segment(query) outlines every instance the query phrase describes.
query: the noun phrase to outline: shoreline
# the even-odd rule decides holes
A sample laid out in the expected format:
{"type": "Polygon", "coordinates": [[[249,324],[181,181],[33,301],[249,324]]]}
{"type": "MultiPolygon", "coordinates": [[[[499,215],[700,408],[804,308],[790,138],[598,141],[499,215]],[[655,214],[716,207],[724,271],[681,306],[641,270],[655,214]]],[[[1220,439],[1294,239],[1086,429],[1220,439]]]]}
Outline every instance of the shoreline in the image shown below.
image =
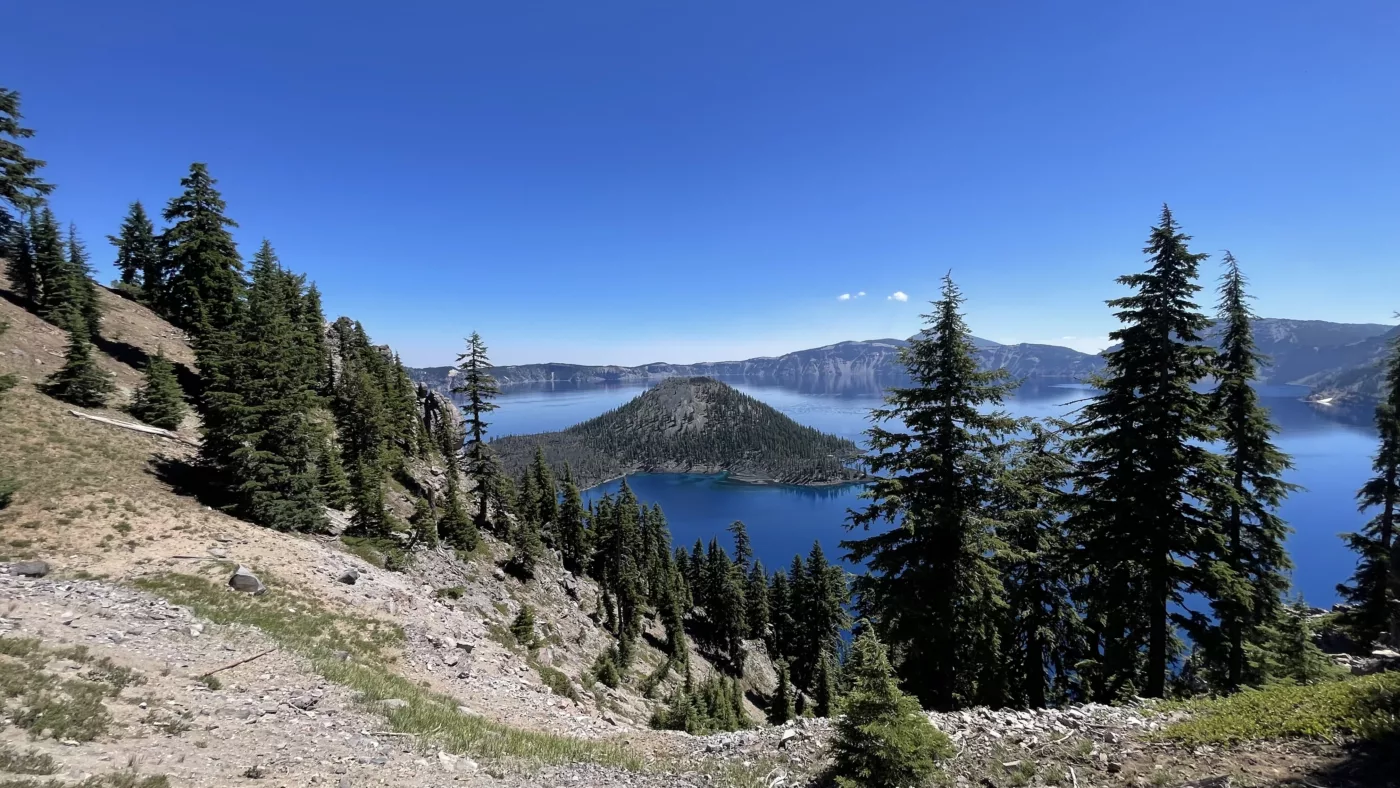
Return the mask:
{"type": "Polygon", "coordinates": [[[690,475],[723,477],[724,481],[756,487],[776,487],[821,488],[838,487],[850,485],[865,485],[877,481],[878,477],[867,475],[857,479],[845,479],[799,483],[793,482],[785,482],[770,478],[745,476],[723,469],[711,470],[655,470],[637,469],[607,478],[579,489],[583,492],[636,475],[690,475]]]}

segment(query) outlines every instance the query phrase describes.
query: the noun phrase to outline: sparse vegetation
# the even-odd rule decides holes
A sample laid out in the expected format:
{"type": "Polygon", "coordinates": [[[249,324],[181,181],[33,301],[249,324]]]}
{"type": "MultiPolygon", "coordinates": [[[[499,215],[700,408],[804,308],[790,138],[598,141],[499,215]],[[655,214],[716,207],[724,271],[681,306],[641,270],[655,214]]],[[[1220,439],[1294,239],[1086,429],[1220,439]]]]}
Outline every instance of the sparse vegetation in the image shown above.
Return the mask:
{"type": "Polygon", "coordinates": [[[1159,738],[1188,745],[1212,744],[1227,745],[1256,741],[1292,738],[1332,740],[1349,736],[1373,740],[1400,734],[1400,672],[1375,675],[1309,685],[1283,684],[1248,690],[1223,698],[1194,700],[1164,705],[1162,709],[1182,709],[1192,713],[1189,719],[1173,724],[1158,734],[1159,738]]]}
{"type": "Polygon", "coordinates": [[[11,746],[0,746],[0,772],[15,774],[36,775],[47,775],[56,773],[59,768],[51,756],[34,750],[21,751],[11,746]]]}

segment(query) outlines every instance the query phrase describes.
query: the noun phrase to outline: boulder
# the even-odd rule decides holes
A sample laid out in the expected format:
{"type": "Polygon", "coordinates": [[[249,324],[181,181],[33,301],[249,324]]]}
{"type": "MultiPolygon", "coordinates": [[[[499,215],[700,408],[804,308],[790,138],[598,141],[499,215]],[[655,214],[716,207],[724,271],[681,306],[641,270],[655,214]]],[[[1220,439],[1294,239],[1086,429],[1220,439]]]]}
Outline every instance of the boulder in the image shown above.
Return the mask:
{"type": "Polygon", "coordinates": [[[358,570],[353,568],[349,568],[342,573],[337,579],[337,582],[348,585],[355,585],[360,576],[358,570]]]}
{"type": "Polygon", "coordinates": [[[47,562],[36,560],[16,562],[10,565],[10,574],[24,577],[41,578],[45,576],[51,571],[51,567],[47,562]]]}
{"type": "Polygon", "coordinates": [[[259,578],[241,564],[229,578],[228,585],[236,591],[258,595],[266,593],[266,588],[259,578]]]}

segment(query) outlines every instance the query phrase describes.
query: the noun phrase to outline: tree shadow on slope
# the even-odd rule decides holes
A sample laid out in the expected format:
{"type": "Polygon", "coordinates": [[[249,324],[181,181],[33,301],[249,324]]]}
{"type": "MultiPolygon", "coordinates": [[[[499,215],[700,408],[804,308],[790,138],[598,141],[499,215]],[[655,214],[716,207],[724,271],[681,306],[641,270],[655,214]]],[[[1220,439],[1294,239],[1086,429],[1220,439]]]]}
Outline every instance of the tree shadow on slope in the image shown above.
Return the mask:
{"type": "Polygon", "coordinates": [[[225,510],[235,503],[222,485],[216,483],[216,473],[198,463],[175,457],[159,455],[149,460],[148,467],[151,473],[170,486],[175,494],[196,499],[200,503],[216,510],[225,510]]]}

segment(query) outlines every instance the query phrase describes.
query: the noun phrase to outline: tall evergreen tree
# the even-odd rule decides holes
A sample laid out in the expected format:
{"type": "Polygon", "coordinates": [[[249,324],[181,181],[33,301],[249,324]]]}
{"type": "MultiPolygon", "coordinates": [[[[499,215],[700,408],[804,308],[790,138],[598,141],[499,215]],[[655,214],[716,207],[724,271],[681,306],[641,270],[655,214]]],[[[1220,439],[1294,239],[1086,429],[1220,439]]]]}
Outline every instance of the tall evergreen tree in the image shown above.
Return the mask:
{"type": "Polygon", "coordinates": [[[813,709],[814,715],[818,717],[830,717],[838,699],[836,687],[838,682],[836,662],[829,651],[823,653],[818,663],[816,675],[813,681],[812,691],[814,704],[813,709]]]}
{"type": "Polygon", "coordinates": [[[69,338],[64,365],[47,380],[43,390],[50,396],[81,407],[104,407],[114,388],[109,375],[98,367],[92,356],[91,345],[82,329],[71,326],[68,331],[69,338]]]}
{"type": "Polygon", "coordinates": [[[479,541],[479,534],[475,524],[466,512],[462,504],[460,488],[456,471],[451,471],[448,476],[444,503],[438,525],[438,532],[443,539],[456,548],[468,551],[475,549],[479,541]]]}
{"type": "Polygon", "coordinates": [[[781,570],[774,573],[770,581],[768,592],[768,603],[771,632],[767,643],[770,655],[775,656],[784,655],[791,656],[795,650],[794,646],[796,625],[793,610],[793,600],[789,587],[789,575],[781,570]]]}
{"type": "Polygon", "coordinates": [[[530,470],[537,493],[537,499],[535,505],[536,514],[547,535],[552,535],[546,542],[555,543],[552,537],[553,527],[559,517],[558,487],[552,471],[546,461],[542,446],[537,446],[530,470]]]}
{"type": "Polygon", "coordinates": [[[72,324],[77,325],[82,310],[77,292],[78,284],[73,278],[58,222],[50,209],[45,206],[30,216],[28,232],[34,264],[34,277],[38,284],[35,313],[48,321],[66,329],[72,324]]]}
{"type": "Polygon", "coordinates": [[[770,723],[774,725],[780,725],[789,721],[793,716],[792,701],[792,692],[787,665],[785,661],[779,660],[777,664],[777,687],[770,701],[767,715],[770,723]]]}
{"type": "Polygon", "coordinates": [[[1092,576],[1087,613],[1097,664],[1092,680],[1094,700],[1112,700],[1139,687],[1146,697],[1163,697],[1174,641],[1169,611],[1185,589],[1204,587],[1194,560],[1213,547],[1219,534],[1207,505],[1222,496],[1223,469],[1206,444],[1217,437],[1209,395],[1194,388],[1213,372],[1215,351],[1201,344],[1201,333],[1210,323],[1194,303],[1199,264],[1207,255],[1193,253],[1166,205],[1144,251],[1150,257],[1147,271],[1117,279],[1134,293],[1108,302],[1123,326],[1109,336],[1118,346],[1105,354],[1106,372],[1093,382],[1101,392],[1084,407],[1075,428],[1074,453],[1082,458],[1075,483],[1080,497],[1069,522],[1084,547],[1085,573],[1092,576]]]}
{"type": "Polygon", "coordinates": [[[745,600],[745,619],[748,639],[767,640],[769,634],[770,616],[767,574],[761,562],[754,560],[746,578],[744,594],[745,600]]]}
{"type": "Polygon", "coordinates": [[[101,309],[85,245],[79,239],[75,226],[70,223],[67,240],[67,265],[65,273],[67,297],[71,298],[74,317],[94,341],[100,337],[101,309]]]}
{"type": "Polygon", "coordinates": [[[246,287],[242,274],[242,263],[230,230],[238,225],[224,215],[226,205],[204,163],[191,164],[189,174],[180,181],[184,192],[168,202],[163,219],[173,223],[162,237],[170,276],[155,301],[158,311],[176,325],[197,335],[230,328],[239,317],[241,300],[246,287]]]}
{"type": "Polygon", "coordinates": [[[851,516],[847,528],[867,530],[881,522],[895,524],[888,531],[842,543],[852,562],[867,562],[870,572],[856,581],[862,610],[897,654],[899,675],[924,704],[942,709],[980,702],[988,690],[986,673],[994,669],[999,652],[998,626],[1006,606],[994,556],[1001,549],[994,531],[980,512],[999,475],[997,442],[1014,428],[1014,421],[998,408],[1010,385],[1004,371],[979,371],[971,336],[960,312],[963,298],[949,276],[944,276],[942,296],[926,319],[929,327],[903,351],[903,362],[914,384],[888,391],[885,406],[871,413],[876,425],[867,432],[872,453],[867,460],[873,472],[887,471],[865,494],[873,503],[851,516]],[[885,427],[891,421],[901,421],[902,432],[885,427]]]}
{"type": "Polygon", "coordinates": [[[339,452],[328,435],[323,432],[318,455],[318,485],[326,505],[332,508],[343,511],[349,508],[351,503],[351,494],[348,479],[339,452]]]}
{"type": "Polygon", "coordinates": [[[735,565],[741,573],[747,573],[754,557],[751,542],[744,523],[736,520],[729,525],[727,529],[734,539],[734,553],[733,560],[735,565]]]}
{"type": "Polygon", "coordinates": [[[1072,690],[1076,663],[1084,654],[1082,628],[1074,598],[1079,582],[1072,562],[1075,545],[1063,523],[1070,501],[1065,489],[1074,468],[1058,434],[1066,426],[1060,423],[1044,424],[1031,421],[1023,425],[1024,438],[1011,444],[1004,473],[997,486],[989,515],[997,521],[1003,549],[998,558],[1007,606],[1001,636],[1002,697],[989,699],[999,704],[1038,708],[1078,699],[1072,690]]]}
{"type": "Polygon", "coordinates": [[[467,341],[466,351],[459,355],[457,368],[459,383],[452,389],[454,393],[461,394],[467,398],[466,423],[468,440],[466,450],[468,469],[477,482],[479,505],[477,520],[482,527],[488,525],[487,495],[482,494],[496,483],[496,465],[488,459],[489,450],[485,442],[485,435],[488,425],[485,416],[498,407],[492,400],[500,393],[494,378],[489,374],[490,364],[486,346],[478,333],[474,331],[467,341]]]}
{"type": "Polygon", "coordinates": [[[796,628],[794,650],[791,656],[793,682],[804,690],[811,688],[817,666],[823,654],[833,650],[839,646],[842,632],[851,623],[846,609],[850,599],[849,586],[843,568],[828,562],[819,541],[814,540],[813,546],[802,569],[802,580],[794,586],[801,589],[793,604],[796,628]]]}
{"type": "Polygon", "coordinates": [[[29,223],[17,220],[13,225],[5,229],[4,249],[0,251],[7,259],[6,272],[12,286],[21,298],[26,309],[37,312],[42,295],[42,282],[29,230],[29,223]]]}
{"type": "Polygon", "coordinates": [[[563,562],[566,569],[577,574],[584,571],[587,559],[586,533],[584,519],[585,515],[580,492],[573,479],[571,468],[566,465],[563,486],[563,500],[559,515],[556,531],[563,562]]]}
{"type": "Polygon", "coordinates": [[[711,540],[705,560],[706,616],[709,634],[709,643],[730,671],[737,675],[741,673],[745,655],[743,641],[746,631],[744,616],[743,576],[716,540],[711,540]]]}
{"type": "Polygon", "coordinates": [[[1379,446],[1373,461],[1374,475],[1358,490],[1357,499],[1361,511],[1376,510],[1374,517],[1359,532],[1343,535],[1349,547],[1358,554],[1357,565],[1349,583],[1338,586],[1338,592],[1351,607],[1344,614],[1341,622],[1363,646],[1376,640],[1395,625],[1394,617],[1400,614],[1400,587],[1396,586],[1395,572],[1400,572],[1400,565],[1394,564],[1400,515],[1400,336],[1397,335],[1385,367],[1383,397],[1375,412],[1375,422],[1379,436],[1379,446]]]}
{"type": "Polygon", "coordinates": [[[156,354],[147,361],[143,385],[136,392],[130,408],[132,415],[144,422],[160,428],[172,430],[177,429],[183,421],[187,410],[179,383],[175,375],[173,366],[164,356],[159,347],[156,354]]]}
{"type": "Polygon", "coordinates": [[[117,236],[108,236],[109,242],[118,249],[115,265],[119,272],[121,284],[142,287],[149,285],[153,291],[159,291],[164,280],[162,248],[153,224],[140,201],[135,201],[131,205],[117,236]]]}
{"type": "Polygon", "coordinates": [[[1226,269],[1220,285],[1219,319],[1224,328],[1215,373],[1218,383],[1210,406],[1218,421],[1229,485],[1213,516],[1225,527],[1216,554],[1203,556],[1201,563],[1209,576],[1215,621],[1204,637],[1196,634],[1208,661],[1224,664],[1206,672],[1215,675],[1215,685],[1229,692],[1248,684],[1258,685],[1266,679],[1259,652],[1267,647],[1270,627],[1278,620],[1291,566],[1284,544],[1289,528],[1275,512],[1285,496],[1297,486],[1283,481],[1282,474],[1292,467],[1290,458],[1276,447],[1271,438],[1276,431],[1253,386],[1265,361],[1254,341],[1246,281],[1235,258],[1227,250],[1223,258],[1226,269]]]}
{"type": "Polygon", "coordinates": [[[28,156],[21,141],[31,138],[35,132],[21,124],[20,94],[16,91],[0,87],[0,230],[9,231],[0,235],[0,256],[7,256],[14,232],[24,215],[36,210],[54,187],[40,178],[37,173],[45,166],[45,162],[28,156]]]}

